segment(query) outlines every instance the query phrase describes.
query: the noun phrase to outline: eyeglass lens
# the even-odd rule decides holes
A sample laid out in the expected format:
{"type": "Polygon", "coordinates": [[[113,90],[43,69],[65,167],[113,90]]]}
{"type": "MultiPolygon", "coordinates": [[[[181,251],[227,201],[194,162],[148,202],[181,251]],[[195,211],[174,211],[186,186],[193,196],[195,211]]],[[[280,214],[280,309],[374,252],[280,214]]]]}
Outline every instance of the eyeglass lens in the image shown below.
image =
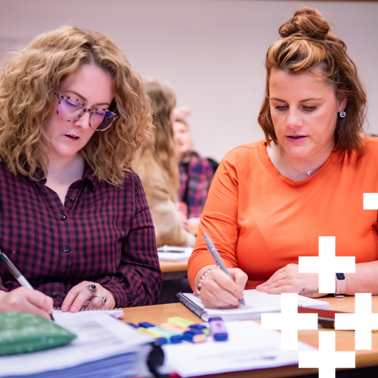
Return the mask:
{"type": "MultiPolygon", "coordinates": [[[[85,113],[84,106],[80,102],[73,99],[61,99],[58,108],[58,114],[63,120],[72,122],[78,119],[85,113]]],[[[103,130],[108,128],[113,122],[115,118],[113,114],[110,111],[102,109],[92,109],[89,122],[92,129],[99,130],[103,130]]]]}

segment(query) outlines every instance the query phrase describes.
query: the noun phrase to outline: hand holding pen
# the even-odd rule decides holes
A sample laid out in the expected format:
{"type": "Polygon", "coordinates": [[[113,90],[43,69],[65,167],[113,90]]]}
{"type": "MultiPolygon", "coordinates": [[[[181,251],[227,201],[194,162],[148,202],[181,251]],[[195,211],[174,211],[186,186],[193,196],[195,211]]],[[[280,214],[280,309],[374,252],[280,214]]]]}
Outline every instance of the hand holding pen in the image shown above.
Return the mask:
{"type": "Polygon", "coordinates": [[[0,312],[4,312],[17,311],[34,313],[51,320],[54,320],[52,315],[53,309],[53,300],[41,292],[33,289],[33,288],[23,275],[19,271],[5,254],[0,249],[0,260],[12,274],[19,283],[20,283],[21,287],[9,292],[0,291],[0,312]]]}
{"type": "MultiPolygon", "coordinates": [[[[229,308],[236,307],[241,304],[245,305],[243,298],[243,290],[248,278],[244,272],[238,268],[233,268],[227,269],[223,261],[210,238],[205,233],[207,248],[211,255],[215,263],[220,269],[212,269],[211,271],[202,282],[201,293],[201,298],[204,305],[209,308],[229,308]]],[[[202,276],[206,271],[206,266],[200,274],[202,276]]]]}

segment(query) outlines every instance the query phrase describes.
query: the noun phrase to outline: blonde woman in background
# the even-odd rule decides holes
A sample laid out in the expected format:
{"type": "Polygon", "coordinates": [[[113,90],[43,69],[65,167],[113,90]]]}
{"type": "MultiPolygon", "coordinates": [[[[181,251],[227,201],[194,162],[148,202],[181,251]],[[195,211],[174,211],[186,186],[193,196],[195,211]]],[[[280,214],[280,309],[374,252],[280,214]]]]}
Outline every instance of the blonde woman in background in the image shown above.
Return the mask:
{"type": "Polygon", "coordinates": [[[150,77],[144,79],[144,86],[147,93],[151,100],[153,115],[153,123],[156,129],[154,148],[147,146],[141,149],[134,164],[134,169],[141,179],[145,191],[155,227],[157,246],[167,245],[186,246],[193,246],[196,238],[186,230],[186,216],[178,210],[178,200],[179,180],[178,161],[173,134],[171,118],[171,114],[176,104],[176,97],[172,88],[164,80],[150,77]]]}

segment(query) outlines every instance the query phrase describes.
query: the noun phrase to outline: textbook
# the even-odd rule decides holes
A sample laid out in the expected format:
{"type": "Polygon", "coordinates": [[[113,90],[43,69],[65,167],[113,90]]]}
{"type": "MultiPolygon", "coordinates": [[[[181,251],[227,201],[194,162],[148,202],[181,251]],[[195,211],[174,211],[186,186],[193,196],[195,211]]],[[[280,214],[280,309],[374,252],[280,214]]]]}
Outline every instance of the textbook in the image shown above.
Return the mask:
{"type": "MultiPolygon", "coordinates": [[[[246,305],[235,309],[209,309],[204,307],[199,297],[191,293],[178,293],[176,296],[179,301],[204,321],[208,321],[209,317],[221,316],[223,320],[227,321],[236,320],[251,320],[261,318],[261,313],[278,312],[281,310],[281,294],[276,295],[258,292],[257,290],[244,290],[244,297],[246,305]]],[[[330,305],[326,302],[298,295],[298,306],[311,308],[324,309],[330,309],[330,305]]]]}
{"type": "Polygon", "coordinates": [[[70,344],[52,349],[16,355],[0,357],[0,377],[15,378],[46,378],[51,377],[58,378],[62,377],[79,378],[120,378],[140,376],[150,376],[147,364],[147,359],[152,349],[153,338],[110,316],[103,311],[88,311],[58,318],[55,323],[71,332],[77,336],[70,344]]]}

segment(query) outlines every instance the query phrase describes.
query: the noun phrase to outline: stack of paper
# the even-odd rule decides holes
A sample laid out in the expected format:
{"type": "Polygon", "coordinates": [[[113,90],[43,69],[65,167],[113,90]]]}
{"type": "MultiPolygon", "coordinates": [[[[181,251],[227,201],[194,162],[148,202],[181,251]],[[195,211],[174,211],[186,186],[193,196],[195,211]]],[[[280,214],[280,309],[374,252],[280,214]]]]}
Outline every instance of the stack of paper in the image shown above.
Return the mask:
{"type": "MultiPolygon", "coordinates": [[[[165,357],[165,363],[164,367],[165,371],[173,371],[177,373],[182,377],[190,377],[195,376],[239,371],[255,369],[259,369],[298,364],[298,351],[281,350],[281,335],[278,331],[262,330],[260,324],[252,321],[235,321],[226,323],[228,335],[228,341],[222,342],[214,342],[210,336],[206,343],[198,344],[189,343],[175,344],[167,344],[163,346],[165,357]]],[[[302,351],[312,351],[316,349],[299,341],[298,348],[302,351]]]]}
{"type": "Polygon", "coordinates": [[[149,336],[137,331],[126,324],[100,311],[80,313],[76,316],[63,316],[55,322],[78,336],[71,344],[61,347],[44,351],[4,357],[0,357],[0,377],[26,377],[30,378],[65,377],[117,378],[149,375],[146,362],[151,348],[150,344],[153,339],[149,336]]]}
{"type": "Polygon", "coordinates": [[[158,256],[160,260],[174,261],[178,262],[183,261],[187,261],[191,255],[193,248],[191,248],[172,246],[165,245],[165,246],[158,248],[158,256]]]}

